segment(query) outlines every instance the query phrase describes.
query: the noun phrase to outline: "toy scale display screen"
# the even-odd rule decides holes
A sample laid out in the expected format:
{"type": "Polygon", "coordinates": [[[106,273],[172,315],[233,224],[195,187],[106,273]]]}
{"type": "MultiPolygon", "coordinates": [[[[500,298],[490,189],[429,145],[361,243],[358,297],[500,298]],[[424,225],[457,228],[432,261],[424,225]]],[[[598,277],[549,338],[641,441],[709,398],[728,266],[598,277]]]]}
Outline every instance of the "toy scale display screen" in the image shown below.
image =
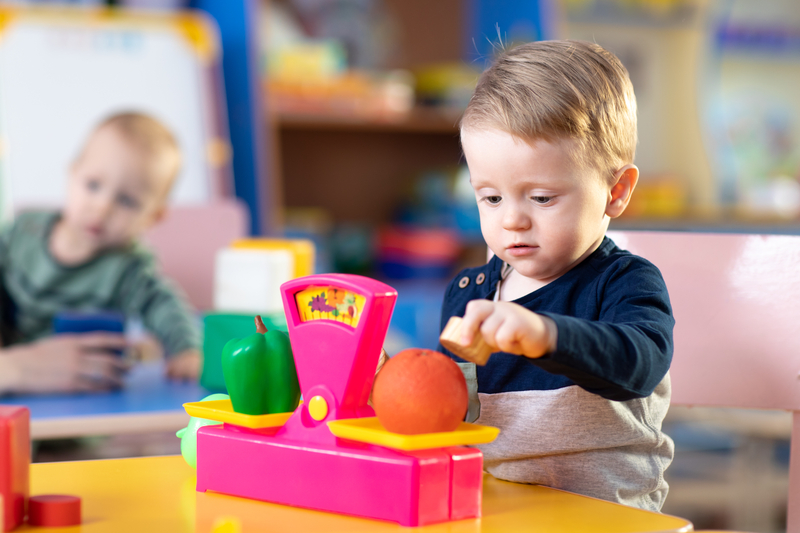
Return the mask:
{"type": "Polygon", "coordinates": [[[358,324],[366,299],[360,294],[333,286],[311,286],[295,294],[295,301],[301,322],[306,322],[320,320],[330,320],[342,323],[355,328],[358,324]]]}

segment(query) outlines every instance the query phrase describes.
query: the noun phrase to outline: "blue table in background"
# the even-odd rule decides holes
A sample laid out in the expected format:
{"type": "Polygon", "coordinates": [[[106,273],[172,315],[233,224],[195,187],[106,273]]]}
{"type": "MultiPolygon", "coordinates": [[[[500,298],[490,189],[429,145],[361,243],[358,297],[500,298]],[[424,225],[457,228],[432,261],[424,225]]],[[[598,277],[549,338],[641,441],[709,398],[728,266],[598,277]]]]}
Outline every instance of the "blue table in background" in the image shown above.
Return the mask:
{"type": "Polygon", "coordinates": [[[26,405],[31,411],[31,439],[67,438],[87,436],[176,431],[187,425],[189,419],[181,405],[186,402],[197,401],[210,393],[195,383],[183,383],[166,380],[163,362],[137,364],[126,377],[124,389],[107,393],[61,394],[55,395],[23,395],[0,398],[0,404],[26,405]]]}

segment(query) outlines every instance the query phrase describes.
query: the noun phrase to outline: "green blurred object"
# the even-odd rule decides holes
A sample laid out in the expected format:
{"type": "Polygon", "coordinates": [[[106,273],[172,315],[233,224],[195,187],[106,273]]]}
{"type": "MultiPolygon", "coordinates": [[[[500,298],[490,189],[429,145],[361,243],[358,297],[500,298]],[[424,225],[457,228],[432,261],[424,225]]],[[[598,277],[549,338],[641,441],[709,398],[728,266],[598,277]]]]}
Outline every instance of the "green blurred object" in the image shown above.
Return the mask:
{"type": "MultiPolygon", "coordinates": [[[[200,380],[200,384],[209,391],[227,392],[223,375],[221,359],[223,347],[232,339],[246,337],[254,333],[255,329],[254,319],[256,315],[244,314],[218,313],[211,312],[203,316],[203,368],[200,380]]],[[[284,332],[288,331],[284,314],[261,315],[265,325],[269,330],[276,329],[284,332]]]]}
{"type": "MultiPolygon", "coordinates": [[[[176,433],[177,437],[181,438],[181,453],[184,459],[192,468],[196,468],[197,454],[197,430],[201,427],[211,425],[218,425],[223,423],[221,422],[195,417],[190,417],[187,427],[180,430],[176,433]]],[[[229,399],[228,394],[212,394],[199,401],[212,401],[229,399]]]]}

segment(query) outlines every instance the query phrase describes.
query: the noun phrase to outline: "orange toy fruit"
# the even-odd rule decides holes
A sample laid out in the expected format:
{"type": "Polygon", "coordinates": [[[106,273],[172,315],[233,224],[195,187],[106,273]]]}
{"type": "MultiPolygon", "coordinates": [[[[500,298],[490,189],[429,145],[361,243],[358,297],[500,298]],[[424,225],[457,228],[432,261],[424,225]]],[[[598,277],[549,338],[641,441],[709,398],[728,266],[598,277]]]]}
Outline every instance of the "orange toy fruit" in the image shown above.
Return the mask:
{"type": "Polygon", "coordinates": [[[428,349],[411,348],[400,352],[386,362],[376,377],[372,398],[377,417],[385,429],[391,432],[403,434],[415,434],[450,431],[455,430],[463,420],[468,408],[468,395],[466,381],[459,367],[453,360],[441,353],[428,349]]]}

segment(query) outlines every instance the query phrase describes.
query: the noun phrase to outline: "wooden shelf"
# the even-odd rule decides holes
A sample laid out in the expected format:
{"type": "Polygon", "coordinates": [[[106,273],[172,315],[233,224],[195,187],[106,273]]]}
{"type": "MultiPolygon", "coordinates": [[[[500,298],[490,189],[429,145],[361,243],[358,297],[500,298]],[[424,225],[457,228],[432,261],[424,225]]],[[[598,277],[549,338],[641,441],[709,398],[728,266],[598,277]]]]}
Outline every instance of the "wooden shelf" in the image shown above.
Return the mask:
{"type": "Polygon", "coordinates": [[[339,112],[313,113],[285,113],[279,112],[273,117],[279,128],[295,130],[323,130],[408,133],[412,134],[421,133],[433,133],[458,135],[458,123],[461,113],[461,109],[439,109],[419,107],[406,114],[375,116],[368,116],[350,115],[339,112]]]}
{"type": "Polygon", "coordinates": [[[390,117],[345,116],[339,113],[295,114],[276,114],[272,118],[279,167],[275,173],[280,176],[282,206],[291,208],[322,207],[336,222],[379,224],[390,221],[399,203],[411,188],[414,179],[423,171],[456,167],[463,161],[457,124],[460,112],[420,108],[405,115],[390,117]]]}

